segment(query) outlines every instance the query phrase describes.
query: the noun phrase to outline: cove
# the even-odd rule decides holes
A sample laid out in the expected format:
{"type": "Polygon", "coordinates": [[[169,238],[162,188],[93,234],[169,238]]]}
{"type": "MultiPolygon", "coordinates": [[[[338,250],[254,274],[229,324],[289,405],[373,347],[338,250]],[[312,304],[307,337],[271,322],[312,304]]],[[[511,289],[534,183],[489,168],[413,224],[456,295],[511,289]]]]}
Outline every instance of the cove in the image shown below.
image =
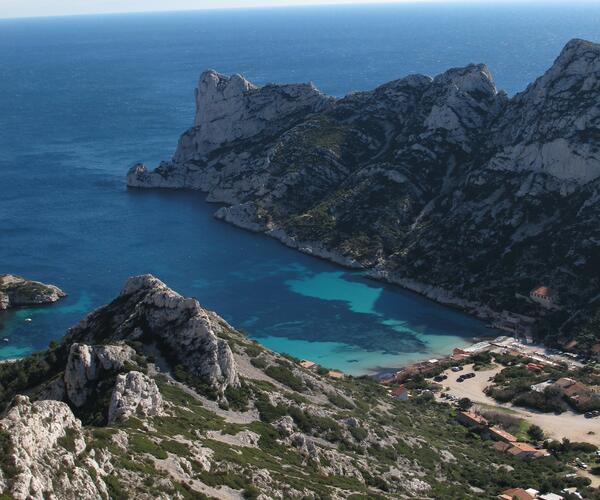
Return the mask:
{"type": "Polygon", "coordinates": [[[205,202],[201,193],[125,190],[124,173],[136,160],[152,165],[172,156],[179,134],[193,122],[193,89],[201,71],[211,67],[225,73],[242,72],[255,83],[312,81],[326,93],[337,96],[417,72],[433,75],[450,67],[481,61],[488,63],[499,85],[513,94],[550,65],[556,53],[573,36],[598,40],[600,7],[539,9],[521,10],[517,17],[509,8],[466,9],[455,7],[433,17],[429,6],[401,6],[283,9],[42,19],[0,20],[0,167],[0,271],[56,284],[70,294],[65,300],[48,307],[22,309],[0,314],[0,355],[0,359],[16,357],[44,348],[89,312],[115,298],[128,276],[151,272],[184,296],[193,296],[265,346],[357,375],[444,353],[490,331],[481,322],[396,287],[375,282],[360,275],[290,249],[271,239],[229,226],[211,217],[216,207],[205,202]],[[512,28],[526,21],[528,30],[512,28]],[[364,30],[365,20],[375,29],[364,30]],[[472,26],[468,32],[457,27],[472,26]]]}
{"type": "MultiPolygon", "coordinates": [[[[470,337],[489,332],[481,322],[395,287],[374,282],[353,271],[343,270],[334,265],[288,248],[269,238],[235,228],[212,218],[215,206],[204,202],[200,193],[126,190],[119,178],[89,185],[89,173],[83,173],[73,190],[66,193],[72,203],[88,204],[78,196],[97,190],[94,206],[84,211],[69,211],[69,225],[64,225],[58,216],[55,227],[49,219],[41,235],[47,242],[43,254],[32,251],[13,255],[12,271],[57,283],[70,295],[55,305],[14,310],[1,315],[2,334],[10,340],[0,346],[0,357],[5,358],[20,356],[45,347],[50,340],[60,338],[64,332],[94,308],[112,299],[129,275],[151,272],[184,295],[197,297],[202,305],[218,312],[228,321],[267,347],[299,357],[308,357],[328,367],[359,375],[381,367],[396,366],[407,361],[446,352],[456,345],[464,345],[470,337]]],[[[30,231],[15,231],[12,238],[32,246],[34,238],[30,231]]],[[[61,212],[56,205],[48,214],[61,212]]]]}

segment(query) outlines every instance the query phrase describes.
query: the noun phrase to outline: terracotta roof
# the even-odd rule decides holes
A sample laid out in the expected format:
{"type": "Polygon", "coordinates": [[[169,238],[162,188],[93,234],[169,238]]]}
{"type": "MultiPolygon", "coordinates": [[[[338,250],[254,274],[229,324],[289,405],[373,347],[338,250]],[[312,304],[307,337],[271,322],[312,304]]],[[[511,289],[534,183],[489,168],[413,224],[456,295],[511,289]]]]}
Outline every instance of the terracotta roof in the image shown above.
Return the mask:
{"type": "Polygon", "coordinates": [[[498,498],[504,500],[512,500],[516,497],[519,500],[532,500],[535,498],[522,488],[512,488],[504,491],[502,493],[498,498]]]}
{"type": "Polygon", "coordinates": [[[469,355],[469,353],[463,349],[459,348],[454,348],[453,350],[453,354],[458,355],[458,354],[465,355],[469,355]]]}
{"type": "Polygon", "coordinates": [[[332,370],[328,372],[328,376],[332,378],[340,379],[344,377],[344,374],[341,372],[332,370]]]}
{"type": "Polygon", "coordinates": [[[475,413],[467,411],[461,411],[460,413],[462,416],[475,423],[485,425],[487,422],[487,420],[481,416],[475,413]]]}
{"type": "Polygon", "coordinates": [[[527,443],[521,442],[516,442],[512,443],[513,447],[517,448],[522,451],[527,452],[533,452],[531,453],[538,451],[535,447],[527,443]]]}
{"type": "Polygon", "coordinates": [[[399,386],[392,390],[391,394],[395,397],[400,396],[406,393],[407,391],[403,384],[399,386]]]}
{"type": "Polygon", "coordinates": [[[532,500],[535,498],[522,488],[512,488],[504,491],[502,493],[498,498],[504,500],[513,500],[513,498],[517,498],[519,500],[532,500]]]}
{"type": "Polygon", "coordinates": [[[304,368],[309,369],[315,366],[317,364],[309,360],[301,360],[299,364],[301,366],[304,368]]]}
{"type": "Polygon", "coordinates": [[[516,442],[517,438],[511,434],[503,430],[496,427],[490,427],[489,432],[499,438],[506,441],[511,442],[516,442]]]}
{"type": "Polygon", "coordinates": [[[508,450],[512,446],[509,444],[504,442],[498,441],[493,444],[492,447],[498,451],[504,452],[508,450]]]}
{"type": "Polygon", "coordinates": [[[535,288],[530,292],[533,294],[540,295],[540,296],[549,298],[555,295],[555,291],[550,288],[546,286],[540,286],[536,288],[535,288]]]}
{"type": "Polygon", "coordinates": [[[584,396],[589,395],[590,391],[588,387],[584,384],[580,382],[570,378],[563,377],[557,380],[554,385],[561,388],[563,392],[567,397],[584,396]]]}

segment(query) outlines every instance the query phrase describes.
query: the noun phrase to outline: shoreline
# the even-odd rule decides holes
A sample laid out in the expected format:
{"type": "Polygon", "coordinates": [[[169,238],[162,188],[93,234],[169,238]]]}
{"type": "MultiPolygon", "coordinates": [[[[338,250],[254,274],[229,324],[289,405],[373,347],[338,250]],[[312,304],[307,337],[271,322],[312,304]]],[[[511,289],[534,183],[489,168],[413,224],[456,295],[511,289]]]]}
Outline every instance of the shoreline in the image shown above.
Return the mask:
{"type": "MultiPolygon", "coordinates": [[[[366,277],[375,281],[397,286],[405,290],[435,303],[470,316],[484,322],[486,327],[490,329],[490,336],[465,337],[465,345],[454,347],[460,349],[468,349],[482,341],[490,341],[502,335],[503,330],[493,326],[492,322],[500,320],[504,315],[495,311],[483,304],[466,300],[455,296],[451,291],[438,287],[414,280],[395,276],[384,269],[368,268],[357,261],[343,256],[336,252],[324,248],[320,242],[300,242],[290,236],[281,228],[269,228],[256,223],[233,217],[228,209],[231,205],[221,204],[222,206],[212,215],[217,219],[244,230],[269,237],[278,241],[286,247],[297,250],[307,255],[327,261],[346,269],[362,271],[366,277]]],[[[411,361],[392,367],[377,366],[369,369],[367,376],[382,380],[385,375],[393,374],[413,366],[426,363],[435,355],[438,362],[448,361],[452,358],[453,352],[447,353],[432,353],[428,356],[424,353],[411,361]]],[[[503,333],[515,336],[515,332],[508,332],[503,333]]],[[[209,201],[205,200],[206,203],[219,203],[209,201]]],[[[207,192],[191,189],[193,191],[207,192]]]]}
{"type": "MultiPolygon", "coordinates": [[[[214,213],[214,217],[241,229],[264,235],[277,240],[285,246],[299,251],[305,254],[327,261],[345,268],[363,271],[365,276],[376,281],[398,286],[436,303],[475,317],[482,321],[489,321],[500,320],[504,315],[483,304],[457,297],[452,291],[433,285],[408,278],[397,276],[382,268],[372,268],[366,267],[358,261],[345,257],[337,252],[325,249],[320,242],[298,241],[289,235],[282,229],[277,227],[269,228],[250,221],[241,220],[232,216],[228,209],[230,205],[224,204],[214,213]]],[[[182,188],[205,193],[207,191],[182,188]]],[[[141,189],[163,189],[151,187],[141,189]]],[[[509,315],[516,313],[507,311],[509,315]]],[[[208,203],[216,203],[209,201],[204,201],[208,203]]]]}
{"type": "MultiPolygon", "coordinates": [[[[240,229],[276,240],[283,245],[307,255],[332,263],[346,269],[360,271],[370,280],[396,286],[438,304],[482,321],[490,331],[489,340],[502,335],[503,329],[493,326],[493,322],[501,320],[505,314],[515,314],[508,311],[500,313],[483,304],[458,297],[451,291],[415,280],[398,276],[382,268],[368,268],[359,262],[327,249],[319,242],[299,241],[287,234],[282,228],[266,226],[247,219],[244,211],[236,206],[222,201],[210,200],[210,192],[200,187],[150,186],[131,185],[126,183],[127,189],[148,191],[155,190],[189,191],[203,194],[205,203],[218,206],[217,210],[213,213],[213,217],[240,229]]],[[[424,353],[407,363],[392,367],[378,366],[368,370],[369,376],[378,378],[382,373],[390,373],[412,365],[425,362],[435,355],[439,360],[449,358],[453,353],[432,353],[428,356],[424,353]]],[[[464,348],[471,347],[485,337],[465,338],[464,348]]],[[[515,332],[504,331],[505,335],[515,336],[515,332]]]]}

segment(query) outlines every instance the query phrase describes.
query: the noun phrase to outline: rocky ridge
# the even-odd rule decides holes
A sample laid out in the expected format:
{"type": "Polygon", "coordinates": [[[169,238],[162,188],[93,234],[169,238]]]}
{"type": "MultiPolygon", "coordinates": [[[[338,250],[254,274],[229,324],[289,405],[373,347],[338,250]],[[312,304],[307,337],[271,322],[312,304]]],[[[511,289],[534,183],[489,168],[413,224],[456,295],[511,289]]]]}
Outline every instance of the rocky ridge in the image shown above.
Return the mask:
{"type": "Polygon", "coordinates": [[[568,336],[598,308],[600,238],[598,194],[600,187],[600,45],[572,39],[546,73],[513,98],[496,89],[489,68],[479,63],[449,70],[433,78],[415,74],[383,85],[372,91],[354,93],[340,99],[327,100],[311,86],[295,87],[305,96],[294,101],[317,103],[300,107],[297,112],[272,115],[252,106],[255,98],[278,103],[286,86],[256,87],[239,76],[228,78],[212,72],[204,73],[196,95],[196,125],[185,133],[173,158],[151,171],[139,163],[127,173],[128,186],[150,188],[162,187],[199,189],[208,193],[208,200],[227,204],[215,216],[240,227],[268,234],[295,248],[346,265],[363,268],[376,277],[403,285],[489,318],[506,310],[542,318],[538,334],[568,336]],[[558,290],[563,310],[548,311],[521,298],[540,283],[558,290]]]}
{"type": "Polygon", "coordinates": [[[8,274],[0,275],[0,311],[13,307],[26,306],[45,304],[56,302],[61,298],[67,296],[64,292],[54,285],[49,285],[35,281],[27,280],[19,276],[8,274]]]}
{"type": "Polygon", "coordinates": [[[92,342],[101,338],[104,342],[143,341],[147,343],[159,345],[164,354],[174,362],[184,367],[194,375],[203,378],[221,394],[228,386],[239,386],[239,381],[232,352],[227,343],[217,335],[226,328],[224,321],[202,308],[195,299],[185,298],[170,289],[158,279],[150,275],[131,278],[126,284],[118,298],[107,306],[96,311],[66,333],[67,342],[92,342]],[[107,330],[111,332],[109,337],[105,336],[107,330]]]}
{"type": "Polygon", "coordinates": [[[407,402],[392,401],[385,388],[370,378],[333,380],[327,376],[327,370],[305,370],[294,360],[274,353],[247,339],[215,314],[203,309],[195,299],[183,298],[153,276],[132,277],[115,300],[91,314],[49,350],[0,367],[0,496],[18,499],[74,498],[151,498],[155,499],[220,498],[296,499],[305,498],[493,498],[505,485],[505,477],[488,474],[491,469],[511,470],[511,481],[526,482],[534,487],[563,472],[559,463],[533,465],[495,451],[465,435],[449,408],[418,396],[407,402]]]}

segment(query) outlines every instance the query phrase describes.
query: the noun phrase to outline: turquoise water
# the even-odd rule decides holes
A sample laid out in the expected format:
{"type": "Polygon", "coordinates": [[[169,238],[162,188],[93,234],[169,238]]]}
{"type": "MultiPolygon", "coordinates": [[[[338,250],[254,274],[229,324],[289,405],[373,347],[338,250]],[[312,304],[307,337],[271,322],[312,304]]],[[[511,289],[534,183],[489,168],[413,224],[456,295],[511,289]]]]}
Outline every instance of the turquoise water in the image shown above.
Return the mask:
{"type": "Polygon", "coordinates": [[[266,346],[356,374],[421,358],[434,357],[489,331],[478,321],[394,287],[383,285],[287,248],[273,240],[231,227],[212,218],[216,206],[207,204],[199,193],[127,191],[123,174],[135,160],[153,164],[172,155],[178,136],[194,120],[193,90],[200,72],[209,66],[223,72],[240,72],[258,83],[313,80],[324,92],[339,96],[415,72],[431,74],[471,62],[487,62],[501,87],[514,94],[547,68],[566,41],[574,36],[600,40],[600,6],[577,7],[472,7],[408,6],[315,8],[150,15],[134,15],[0,21],[0,270],[54,283],[70,294],[55,306],[23,309],[0,314],[0,358],[21,356],[44,347],[92,310],[114,298],[129,275],[151,272],[184,295],[194,296],[266,346]]]}

